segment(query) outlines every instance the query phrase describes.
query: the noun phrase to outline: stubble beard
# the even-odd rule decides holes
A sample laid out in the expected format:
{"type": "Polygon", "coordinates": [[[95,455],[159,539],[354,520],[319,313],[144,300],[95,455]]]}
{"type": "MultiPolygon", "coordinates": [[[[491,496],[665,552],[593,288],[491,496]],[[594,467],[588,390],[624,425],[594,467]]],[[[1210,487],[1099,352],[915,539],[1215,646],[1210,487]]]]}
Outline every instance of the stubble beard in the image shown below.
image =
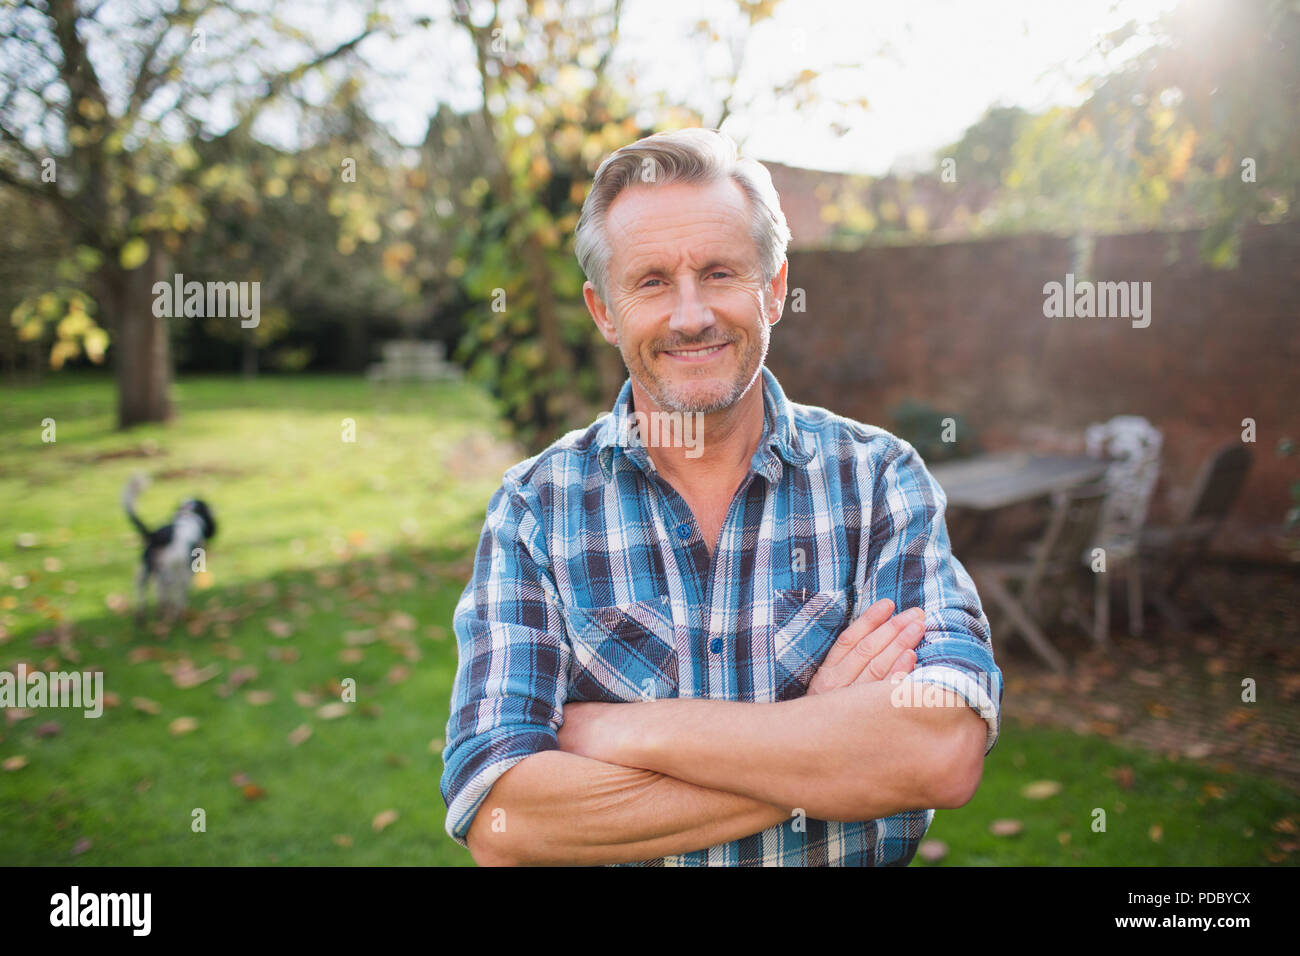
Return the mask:
{"type": "MultiPolygon", "coordinates": [[[[743,397],[761,372],[769,348],[771,327],[760,315],[759,322],[759,340],[756,345],[752,339],[748,348],[741,354],[737,373],[733,382],[710,395],[701,393],[700,387],[692,385],[689,379],[683,382],[668,380],[656,375],[634,355],[630,356],[620,342],[619,349],[629,373],[656,403],[661,410],[686,414],[711,414],[731,407],[743,397]]],[[[674,343],[681,348],[706,344],[702,342],[674,343]]],[[[727,344],[734,345],[738,339],[727,339],[727,344]]],[[[710,344],[721,344],[715,339],[710,344]]]]}

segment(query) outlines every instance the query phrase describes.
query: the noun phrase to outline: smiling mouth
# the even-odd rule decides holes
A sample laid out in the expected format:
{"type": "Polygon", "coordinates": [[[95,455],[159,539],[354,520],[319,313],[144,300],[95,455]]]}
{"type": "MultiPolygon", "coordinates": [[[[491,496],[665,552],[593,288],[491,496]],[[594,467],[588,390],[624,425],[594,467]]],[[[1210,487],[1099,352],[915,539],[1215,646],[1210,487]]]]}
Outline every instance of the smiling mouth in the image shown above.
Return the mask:
{"type": "Polygon", "coordinates": [[[701,360],[711,357],[726,348],[729,343],[724,342],[716,345],[686,349],[670,350],[664,350],[664,354],[680,359],[691,360],[701,360]]]}

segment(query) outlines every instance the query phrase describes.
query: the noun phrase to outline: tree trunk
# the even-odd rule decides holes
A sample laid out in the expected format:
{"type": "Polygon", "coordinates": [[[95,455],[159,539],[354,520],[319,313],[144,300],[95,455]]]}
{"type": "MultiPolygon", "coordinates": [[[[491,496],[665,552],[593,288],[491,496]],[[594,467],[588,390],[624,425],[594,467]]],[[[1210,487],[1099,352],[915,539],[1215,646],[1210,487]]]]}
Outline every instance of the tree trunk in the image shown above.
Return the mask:
{"type": "Polygon", "coordinates": [[[256,378],[258,371],[258,361],[257,348],[251,334],[244,337],[242,348],[242,377],[246,380],[251,380],[256,378]]]}
{"type": "Polygon", "coordinates": [[[114,264],[107,267],[101,275],[104,288],[103,303],[113,334],[113,352],[118,394],[118,427],[123,430],[145,422],[165,422],[173,417],[171,394],[172,371],[169,345],[170,319],[153,315],[154,297],[152,289],[156,277],[162,270],[158,254],[152,254],[145,264],[134,270],[122,270],[114,264]]]}

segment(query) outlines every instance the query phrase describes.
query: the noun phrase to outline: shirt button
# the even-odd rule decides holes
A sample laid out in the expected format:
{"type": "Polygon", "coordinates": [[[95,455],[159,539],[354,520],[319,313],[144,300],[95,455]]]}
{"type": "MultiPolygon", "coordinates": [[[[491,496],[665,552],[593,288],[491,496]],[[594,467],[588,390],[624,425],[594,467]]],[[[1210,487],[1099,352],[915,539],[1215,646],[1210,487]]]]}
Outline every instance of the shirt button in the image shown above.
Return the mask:
{"type": "Polygon", "coordinates": [[[676,527],[676,532],[680,538],[684,541],[690,538],[692,534],[692,529],[689,523],[683,523],[676,527]]]}
{"type": "Polygon", "coordinates": [[[721,653],[723,643],[721,638],[716,637],[711,640],[709,647],[712,653],[717,654],[721,653]]]}

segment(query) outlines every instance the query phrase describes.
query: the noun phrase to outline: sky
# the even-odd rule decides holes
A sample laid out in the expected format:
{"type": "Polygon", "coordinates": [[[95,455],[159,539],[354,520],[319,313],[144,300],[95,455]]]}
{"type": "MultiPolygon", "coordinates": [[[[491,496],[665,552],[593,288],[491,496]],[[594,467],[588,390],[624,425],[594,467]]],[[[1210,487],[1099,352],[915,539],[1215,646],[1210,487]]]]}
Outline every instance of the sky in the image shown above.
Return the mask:
{"type": "MultiPolygon", "coordinates": [[[[1096,41],[1132,20],[1145,25],[1178,4],[1173,0],[782,0],[773,16],[749,31],[734,113],[722,127],[754,158],[810,168],[874,174],[920,169],[994,105],[1019,106],[1031,111],[1081,102],[1084,82],[1136,52],[1131,48],[1100,55],[1096,41]],[[799,108],[773,97],[770,89],[805,68],[817,70],[820,105],[799,108]],[[833,100],[867,100],[866,110],[836,108],[833,100]]],[[[428,118],[441,102],[461,111],[478,109],[479,83],[469,38],[448,20],[446,1],[408,0],[410,11],[431,13],[436,26],[395,39],[374,36],[362,48],[363,57],[389,75],[370,100],[374,114],[410,146],[423,141],[428,118]]],[[[739,23],[735,0],[625,0],[616,68],[635,79],[638,92],[663,92],[702,111],[706,123],[716,122],[721,95],[708,78],[729,74],[730,56],[721,44],[710,49],[689,39],[695,23],[705,17],[724,27],[739,23]]],[[[362,21],[360,9],[328,0],[293,0],[277,11],[301,23],[322,47],[352,35],[362,21]]],[[[599,7],[603,0],[582,0],[599,7]]]]}
{"type": "MultiPolygon", "coordinates": [[[[919,168],[943,146],[954,141],[992,105],[1017,105],[1033,111],[1081,101],[1083,81],[1104,70],[1108,62],[1096,50],[1096,39],[1132,20],[1148,24],[1178,0],[889,0],[783,0],[773,17],[751,30],[739,87],[739,108],[723,127],[755,158],[811,168],[875,174],[919,168]],[[803,68],[819,70],[820,107],[796,109],[773,100],[770,88],[803,68]],[[845,111],[829,101],[867,99],[868,109],[845,111]]],[[[719,46],[711,56],[687,41],[693,24],[705,15],[724,25],[736,5],[728,0],[625,0],[618,64],[636,77],[637,90],[666,92],[703,110],[706,122],[715,122],[720,95],[707,89],[707,74],[725,75],[731,57],[719,46]]],[[[399,74],[388,95],[377,98],[376,111],[409,144],[422,140],[427,116],[441,100],[462,111],[477,107],[477,79],[467,39],[449,27],[436,27],[434,37],[369,47],[367,56],[399,74]]]]}

